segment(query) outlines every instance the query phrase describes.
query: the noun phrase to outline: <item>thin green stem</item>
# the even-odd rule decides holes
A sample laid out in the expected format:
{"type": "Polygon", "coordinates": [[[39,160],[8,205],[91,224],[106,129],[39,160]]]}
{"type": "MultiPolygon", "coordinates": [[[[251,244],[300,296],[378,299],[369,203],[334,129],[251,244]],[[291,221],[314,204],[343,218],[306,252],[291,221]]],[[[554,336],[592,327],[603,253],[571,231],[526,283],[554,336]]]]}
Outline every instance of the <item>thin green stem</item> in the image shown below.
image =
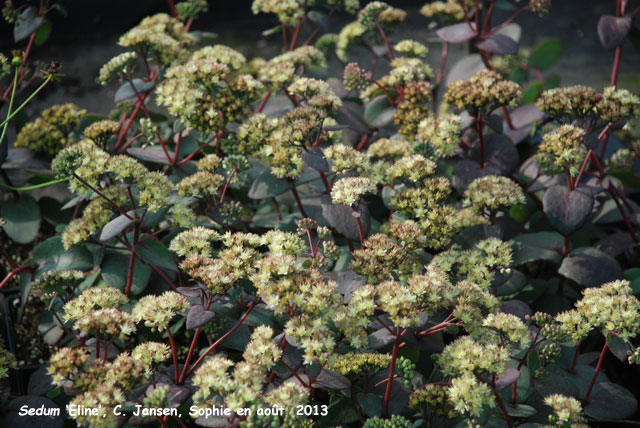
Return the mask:
{"type": "Polygon", "coordinates": [[[11,114],[17,84],[18,74],[18,70],[17,67],[14,76],[13,86],[8,108],[7,117],[1,126],[3,126],[2,131],[0,135],[0,145],[1,145],[5,135],[8,124],[11,114]]]}
{"type": "MultiPolygon", "coordinates": [[[[35,96],[40,91],[45,87],[52,78],[52,77],[48,76],[40,86],[15,110],[11,113],[11,105],[14,97],[15,91],[15,84],[11,95],[9,111],[10,113],[2,123],[0,123],[0,126],[6,126],[10,120],[24,108],[35,96]]],[[[4,136],[4,130],[3,133],[4,136]]]]}
{"type": "Polygon", "coordinates": [[[30,186],[22,187],[16,187],[0,183],[0,188],[4,188],[9,190],[18,191],[28,191],[46,187],[60,183],[65,182],[69,180],[67,177],[63,179],[58,179],[51,181],[30,186]]]}

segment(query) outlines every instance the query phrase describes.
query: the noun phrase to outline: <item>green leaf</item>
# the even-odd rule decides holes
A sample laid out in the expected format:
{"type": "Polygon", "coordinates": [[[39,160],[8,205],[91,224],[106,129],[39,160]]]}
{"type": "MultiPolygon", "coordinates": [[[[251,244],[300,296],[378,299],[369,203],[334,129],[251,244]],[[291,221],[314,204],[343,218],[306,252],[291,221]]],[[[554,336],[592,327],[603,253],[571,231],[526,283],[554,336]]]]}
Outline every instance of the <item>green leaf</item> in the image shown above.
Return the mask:
{"type": "Polygon", "coordinates": [[[535,408],[531,406],[523,404],[517,404],[513,406],[509,403],[505,403],[506,409],[509,416],[516,417],[524,418],[532,416],[536,414],[537,412],[535,408]]]}
{"type": "Polygon", "coordinates": [[[38,203],[42,217],[44,220],[54,226],[59,225],[65,225],[69,223],[72,217],[72,211],[62,210],[62,204],[55,199],[50,197],[44,196],[39,199],[38,203]]]}
{"type": "Polygon", "coordinates": [[[640,268],[632,268],[624,271],[625,280],[626,279],[630,281],[630,286],[634,295],[640,293],[640,268]]]}
{"type": "Polygon", "coordinates": [[[63,329],[56,321],[53,312],[49,311],[43,311],[40,316],[40,320],[38,326],[38,330],[42,336],[45,343],[51,346],[55,345],[64,335],[65,333],[63,329]]]}
{"type": "Polygon", "coordinates": [[[168,249],[161,241],[154,239],[149,239],[143,243],[135,246],[136,251],[142,259],[159,268],[177,272],[178,268],[172,253],[168,249]]]}
{"type": "Polygon", "coordinates": [[[512,247],[514,251],[514,264],[519,265],[534,261],[543,260],[548,261],[557,265],[561,263],[562,259],[560,252],[564,242],[563,236],[556,232],[538,232],[519,235],[510,241],[512,247]]]}
{"type": "Polygon", "coordinates": [[[584,287],[595,287],[605,283],[623,278],[623,272],[617,260],[597,249],[592,247],[581,247],[572,251],[563,261],[558,271],[558,273],[584,287]]]}
{"type": "Polygon", "coordinates": [[[317,424],[319,428],[326,428],[349,424],[358,420],[359,418],[358,413],[346,399],[338,395],[334,395],[331,400],[331,403],[328,409],[328,414],[320,419],[317,424]]]}
{"type": "Polygon", "coordinates": [[[27,244],[35,239],[39,230],[41,221],[40,214],[40,209],[37,203],[33,197],[27,194],[22,194],[19,199],[11,199],[3,203],[0,212],[0,216],[6,220],[6,224],[3,229],[11,239],[16,242],[22,244],[27,244]]]}
{"type": "Polygon", "coordinates": [[[617,178],[626,185],[631,187],[640,188],[640,178],[635,175],[631,167],[626,167],[622,168],[614,168],[609,170],[607,174],[613,177],[617,178]]]}
{"type": "Polygon", "coordinates": [[[60,237],[56,236],[48,239],[35,249],[33,257],[34,261],[40,264],[39,273],[52,269],[61,270],[90,270],[93,266],[93,258],[90,252],[82,245],[76,245],[65,251],[60,237]]]}
{"type": "Polygon", "coordinates": [[[579,188],[571,191],[566,187],[559,184],[548,189],[545,194],[543,200],[543,211],[554,228],[563,235],[567,236],[578,230],[586,221],[591,214],[594,204],[594,198],[593,194],[590,190],[579,188]]]}
{"type": "MultiPolygon", "coordinates": [[[[101,266],[102,276],[105,282],[109,285],[124,291],[127,282],[130,259],[130,255],[119,252],[111,251],[107,251],[101,266]]],[[[134,295],[140,294],[145,288],[149,280],[151,273],[151,268],[141,262],[136,258],[134,263],[133,276],[131,291],[134,295]]]]}
{"type": "Polygon", "coordinates": [[[535,102],[537,100],[543,89],[543,82],[538,81],[534,81],[529,83],[524,91],[523,95],[521,100],[522,104],[526,104],[535,102]]]}
{"type": "Polygon", "coordinates": [[[249,189],[248,196],[253,199],[264,199],[276,196],[285,192],[291,188],[291,184],[288,181],[278,178],[272,174],[270,170],[265,170],[256,178],[249,189]]]}
{"type": "Polygon", "coordinates": [[[45,21],[40,27],[37,32],[34,42],[36,46],[40,46],[46,42],[49,38],[52,30],[52,26],[51,22],[47,21],[45,21]]]}
{"type": "Polygon", "coordinates": [[[371,393],[365,394],[359,391],[356,396],[358,402],[362,408],[363,412],[370,417],[381,417],[382,411],[382,399],[378,395],[371,393]]]}
{"type": "Polygon", "coordinates": [[[546,71],[552,67],[560,57],[562,50],[562,41],[558,38],[550,38],[539,43],[532,51],[528,63],[530,68],[536,68],[542,71],[546,71]]]}
{"type": "Polygon", "coordinates": [[[594,387],[588,402],[584,407],[584,412],[587,416],[598,419],[623,419],[629,417],[635,413],[637,408],[637,400],[633,393],[621,386],[610,382],[599,382],[594,387]]]}
{"type": "Polygon", "coordinates": [[[365,120],[368,125],[374,127],[383,127],[392,123],[396,108],[397,107],[392,106],[387,96],[384,94],[376,97],[369,102],[365,108],[364,117],[365,120]]]}
{"type": "Polygon", "coordinates": [[[507,279],[503,282],[499,284],[494,286],[497,296],[506,296],[514,294],[521,290],[527,283],[527,279],[524,274],[519,271],[513,268],[507,279]]]}

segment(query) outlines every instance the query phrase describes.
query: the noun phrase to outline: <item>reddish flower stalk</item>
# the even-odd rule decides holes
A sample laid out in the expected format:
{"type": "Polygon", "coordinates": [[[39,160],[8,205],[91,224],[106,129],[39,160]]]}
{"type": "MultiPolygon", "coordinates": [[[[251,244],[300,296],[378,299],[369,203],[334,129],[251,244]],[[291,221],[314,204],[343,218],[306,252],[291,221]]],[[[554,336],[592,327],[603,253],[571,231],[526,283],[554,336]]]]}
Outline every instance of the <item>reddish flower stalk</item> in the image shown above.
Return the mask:
{"type": "Polygon", "coordinates": [[[299,210],[303,217],[304,218],[310,217],[306,214],[306,213],[299,195],[294,185],[293,187],[292,185],[291,190],[293,195],[298,206],[299,210]]]}
{"type": "Polygon", "coordinates": [[[175,341],[173,335],[170,330],[170,326],[167,326],[166,330],[169,338],[174,366],[174,374],[175,382],[178,383],[179,381],[178,360],[177,357],[177,351],[175,341]]]}
{"type": "Polygon", "coordinates": [[[271,95],[271,92],[267,92],[263,98],[256,112],[259,113],[261,113],[266,105],[266,104],[269,99],[271,95]]]}
{"type": "Polygon", "coordinates": [[[357,217],[356,215],[356,220],[360,237],[361,249],[365,249],[364,238],[363,228],[361,222],[360,218],[360,214],[359,212],[357,217]]]}
{"type": "Polygon", "coordinates": [[[583,400],[582,399],[583,403],[588,403],[591,393],[596,381],[596,379],[601,369],[604,357],[608,349],[609,349],[608,344],[605,339],[605,344],[602,349],[596,366],[595,371],[583,400]]]}
{"type": "Polygon", "coordinates": [[[215,342],[204,352],[187,372],[186,376],[189,376],[199,365],[204,359],[211,351],[215,350],[218,345],[232,334],[239,328],[256,306],[256,302],[251,302],[248,307],[247,311],[245,313],[231,329],[215,342]]]}
{"type": "Polygon", "coordinates": [[[482,113],[478,112],[476,120],[476,131],[478,136],[480,163],[480,167],[483,168],[485,167],[484,144],[483,129],[482,131],[483,126],[483,122],[482,113]]]}
{"type": "Polygon", "coordinates": [[[509,428],[513,428],[514,426],[511,420],[504,403],[502,399],[496,389],[494,384],[492,384],[491,387],[492,390],[499,407],[509,428]]]}
{"type": "Polygon", "coordinates": [[[376,18],[375,23],[380,33],[387,48],[389,56],[389,60],[393,62],[394,58],[393,52],[390,45],[385,32],[380,24],[378,18],[377,20],[376,18]]]}
{"type": "Polygon", "coordinates": [[[37,266],[33,265],[22,265],[12,270],[3,280],[0,284],[0,289],[3,287],[17,274],[24,271],[29,271],[33,272],[37,266]]]}
{"type": "Polygon", "coordinates": [[[393,346],[391,363],[390,365],[388,378],[383,401],[383,415],[388,416],[389,414],[389,403],[395,369],[397,357],[398,352],[400,343],[403,337],[407,330],[406,329],[401,333],[399,327],[396,330],[396,338],[393,346]]]}

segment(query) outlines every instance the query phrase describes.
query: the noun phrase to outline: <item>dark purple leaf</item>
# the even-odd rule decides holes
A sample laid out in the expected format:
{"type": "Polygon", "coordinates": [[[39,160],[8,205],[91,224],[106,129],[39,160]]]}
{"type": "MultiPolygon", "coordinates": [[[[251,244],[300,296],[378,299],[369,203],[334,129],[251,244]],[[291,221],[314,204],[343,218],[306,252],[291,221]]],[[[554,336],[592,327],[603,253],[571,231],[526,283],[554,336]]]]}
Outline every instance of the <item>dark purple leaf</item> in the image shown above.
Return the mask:
{"type": "Polygon", "coordinates": [[[215,318],[215,313],[211,311],[205,310],[202,305],[193,305],[189,310],[187,316],[186,325],[187,329],[193,329],[201,327],[205,325],[209,322],[215,318]]]}
{"type": "Polygon", "coordinates": [[[478,54],[472,54],[459,59],[452,67],[448,73],[444,83],[447,88],[453,81],[460,80],[465,80],[476,72],[485,68],[484,64],[480,55],[478,54]]]}
{"type": "Polygon", "coordinates": [[[384,327],[368,335],[368,347],[374,349],[379,349],[391,343],[396,339],[392,334],[384,327]]]}
{"type": "Polygon", "coordinates": [[[456,163],[453,170],[452,185],[462,195],[470,183],[477,178],[483,177],[489,175],[501,175],[500,170],[492,165],[484,168],[480,168],[480,165],[475,161],[467,159],[463,159],[456,163]]]}
{"type": "Polygon", "coordinates": [[[323,389],[340,390],[348,389],[351,385],[349,379],[341,375],[336,373],[329,370],[324,369],[323,368],[315,379],[312,386],[323,389]]]}
{"type": "Polygon", "coordinates": [[[628,357],[629,346],[628,346],[626,341],[619,336],[614,333],[609,332],[606,337],[607,343],[612,354],[621,361],[626,361],[628,357]]]}
{"type": "Polygon", "coordinates": [[[563,261],[558,271],[559,274],[571,280],[584,287],[595,287],[614,280],[623,279],[623,272],[617,260],[597,249],[592,247],[581,247],[572,251],[563,261]]]}
{"type": "Polygon", "coordinates": [[[317,147],[311,147],[309,150],[302,153],[302,158],[305,163],[310,167],[318,171],[325,172],[329,170],[329,165],[327,160],[321,149],[317,147]]]}
{"type": "MultiPolygon", "coordinates": [[[[336,229],[339,233],[348,238],[354,240],[359,240],[360,237],[356,219],[352,215],[353,209],[347,206],[334,204],[327,198],[322,201],[322,214],[329,225],[336,229]]],[[[365,205],[361,204],[359,210],[362,215],[360,219],[365,237],[369,232],[371,226],[369,208],[365,205]]]]}
{"type": "Polygon", "coordinates": [[[436,31],[437,35],[443,40],[447,42],[454,43],[458,43],[467,41],[475,37],[478,33],[473,24],[469,25],[467,22],[461,23],[443,27],[436,31]]]}
{"type": "Polygon", "coordinates": [[[518,51],[518,43],[510,37],[503,34],[495,34],[489,38],[484,40],[476,45],[480,49],[484,51],[496,54],[507,55],[515,55],[518,51]]]}
{"type": "Polygon", "coordinates": [[[100,237],[100,241],[105,242],[113,238],[122,232],[128,227],[136,221],[133,210],[126,213],[130,216],[121,215],[108,222],[103,228],[100,237]]]}
{"type": "MultiPolygon", "coordinates": [[[[519,163],[519,157],[517,149],[509,137],[505,135],[492,133],[484,136],[484,158],[488,167],[492,167],[499,171],[499,175],[510,175],[517,167],[519,163]]],[[[470,157],[478,162],[479,159],[479,146],[476,142],[472,148],[470,157]]]]}
{"type": "Polygon", "coordinates": [[[567,236],[578,230],[590,216],[594,205],[594,197],[591,191],[580,188],[571,191],[565,186],[557,185],[548,189],[545,194],[543,200],[543,210],[552,226],[559,232],[565,236],[567,236]]]}
{"type": "Polygon", "coordinates": [[[186,297],[200,297],[200,289],[197,287],[177,287],[176,291],[186,297]]]}
{"type": "Polygon", "coordinates": [[[624,419],[633,415],[636,411],[638,404],[637,400],[633,393],[621,386],[610,382],[598,382],[594,387],[588,403],[584,406],[584,413],[588,416],[597,419],[624,419]]]}
{"type": "MultiPolygon", "coordinates": [[[[134,147],[127,149],[127,153],[136,158],[153,163],[166,164],[171,164],[161,147],[150,147],[144,148],[134,147]]],[[[173,153],[169,152],[169,156],[173,156],[173,153]]]]}
{"type": "Polygon", "coordinates": [[[630,16],[618,17],[610,15],[602,15],[598,22],[597,29],[598,35],[603,46],[607,49],[613,49],[622,44],[626,38],[631,28],[632,20],[630,16]]]}
{"type": "Polygon", "coordinates": [[[529,104],[523,105],[510,112],[510,117],[515,128],[521,128],[534,122],[541,121],[545,115],[540,111],[535,103],[531,103],[529,104]]]}
{"type": "Polygon", "coordinates": [[[520,372],[513,368],[507,368],[505,372],[497,378],[496,385],[496,390],[501,390],[513,384],[520,376],[520,372]]]}

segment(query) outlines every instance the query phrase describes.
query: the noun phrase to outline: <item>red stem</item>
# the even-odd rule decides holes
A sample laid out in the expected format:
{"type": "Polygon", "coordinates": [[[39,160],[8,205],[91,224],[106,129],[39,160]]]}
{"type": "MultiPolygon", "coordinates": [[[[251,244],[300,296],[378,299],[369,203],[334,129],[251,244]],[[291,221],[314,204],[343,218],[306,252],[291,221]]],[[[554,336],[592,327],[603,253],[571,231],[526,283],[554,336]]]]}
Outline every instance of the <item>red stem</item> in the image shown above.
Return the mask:
{"type": "Polygon", "coordinates": [[[436,85],[440,85],[442,81],[448,56],[449,44],[448,42],[444,42],[443,44],[441,61],[440,66],[440,67],[436,80],[436,85]]]}
{"type": "MultiPolygon", "coordinates": [[[[134,110],[127,123],[125,127],[121,129],[121,132],[115,146],[116,152],[120,148],[134,120],[141,108],[141,104],[139,99],[137,99],[136,104],[134,110]]],[[[144,101],[148,93],[143,93],[141,99],[144,101]]]]}
{"type": "Polygon", "coordinates": [[[201,331],[201,327],[198,327],[196,330],[189,349],[183,368],[182,372],[179,378],[177,383],[178,385],[182,384],[185,380],[187,373],[187,369],[189,365],[194,352],[197,341],[201,331]]]}
{"type": "Polygon", "coordinates": [[[503,401],[496,389],[494,385],[491,385],[491,388],[502,413],[509,428],[513,428],[514,426],[508,414],[507,410],[503,401]]]}
{"type": "Polygon", "coordinates": [[[358,217],[357,215],[356,220],[358,227],[360,237],[361,249],[365,249],[364,239],[364,235],[362,226],[361,221],[359,215],[358,217]]]}
{"type": "Polygon", "coordinates": [[[389,369],[389,375],[387,381],[383,403],[383,415],[388,416],[389,412],[388,410],[390,397],[394,374],[398,351],[400,343],[402,336],[406,333],[405,329],[401,334],[399,328],[397,328],[396,333],[396,338],[393,346],[391,363],[389,369]]]}
{"type": "Polygon", "coordinates": [[[392,61],[394,60],[394,55],[388,40],[386,34],[383,29],[378,20],[376,18],[375,23],[380,33],[387,48],[389,56],[389,60],[392,61]]]}
{"type": "Polygon", "coordinates": [[[579,352],[582,341],[581,340],[576,343],[576,348],[575,348],[573,357],[571,365],[569,369],[569,371],[573,373],[575,369],[575,367],[577,363],[579,352]]]}
{"type": "Polygon", "coordinates": [[[299,195],[294,185],[293,187],[292,185],[291,190],[292,192],[299,209],[300,213],[302,214],[303,218],[307,218],[309,217],[306,213],[299,195]]]}
{"type": "Polygon", "coordinates": [[[610,82],[611,86],[616,86],[621,58],[622,49],[622,45],[620,45],[616,47],[614,58],[614,61],[612,69],[611,77],[610,82]]]}
{"type": "Polygon", "coordinates": [[[583,400],[582,400],[584,404],[588,403],[591,393],[596,381],[596,379],[601,369],[604,357],[608,349],[608,343],[605,339],[605,344],[602,349],[596,366],[595,371],[588,388],[585,396],[583,400]]]}
{"type": "Polygon", "coordinates": [[[516,18],[521,14],[529,10],[530,6],[528,5],[523,7],[517,11],[509,18],[501,24],[493,29],[492,30],[488,35],[487,33],[487,37],[489,37],[493,35],[500,30],[508,25],[516,18]]]}
{"type": "Polygon", "coordinates": [[[131,253],[128,272],[127,281],[126,286],[124,292],[127,297],[131,290],[133,279],[134,269],[136,254],[135,247],[138,243],[139,233],[139,229],[140,223],[136,222],[134,229],[133,245],[131,248],[131,253]]]}
{"type": "Polygon", "coordinates": [[[6,285],[11,279],[14,276],[19,273],[23,271],[32,271],[32,272],[36,269],[36,265],[22,265],[12,270],[3,280],[0,284],[0,289],[6,285]]]}
{"type": "Polygon", "coordinates": [[[168,2],[169,8],[174,18],[178,18],[178,14],[176,9],[175,7],[174,0],[168,0],[168,2]]]}
{"type": "Polygon", "coordinates": [[[359,151],[363,150],[368,142],[372,135],[373,134],[369,133],[365,135],[358,144],[356,148],[359,151]]]}
{"type": "Polygon", "coordinates": [[[90,185],[90,184],[80,177],[74,172],[73,177],[77,179],[83,184],[95,193],[102,198],[110,205],[119,212],[130,220],[134,220],[124,209],[116,204],[99,190],[90,185]]]}
{"type": "Polygon", "coordinates": [[[198,359],[193,365],[192,367],[187,370],[187,376],[191,374],[198,366],[210,352],[214,350],[218,345],[232,334],[239,328],[249,315],[256,306],[256,302],[251,302],[248,307],[247,311],[245,313],[231,329],[209,347],[198,359]]]}
{"type": "Polygon", "coordinates": [[[166,329],[169,338],[172,354],[174,366],[174,374],[175,382],[178,383],[179,381],[178,360],[177,357],[177,351],[175,341],[168,325],[166,329]]]}
{"type": "MultiPolygon", "coordinates": [[[[34,43],[37,34],[37,30],[31,34],[26,50],[23,58],[22,63],[19,67],[17,72],[18,76],[18,79],[20,78],[20,75],[25,65],[34,43]]],[[[11,94],[13,86],[13,80],[7,89],[2,97],[7,98],[11,94]]],[[[17,83],[19,80],[16,80],[17,83]]]]}
{"type": "Polygon", "coordinates": [[[178,161],[177,166],[181,166],[190,160],[194,157],[203,149],[209,145],[215,140],[213,139],[218,139],[222,136],[222,131],[218,131],[215,135],[200,146],[192,153],[179,162],[178,161]]]}
{"type": "Polygon", "coordinates": [[[267,101],[268,101],[271,95],[271,92],[267,92],[263,98],[256,112],[259,113],[261,113],[266,105],[267,101]]]}
{"type": "Polygon", "coordinates": [[[476,120],[476,130],[478,137],[480,156],[480,161],[481,169],[485,167],[484,145],[483,132],[483,121],[482,116],[480,112],[478,112],[476,120]]]}
{"type": "Polygon", "coordinates": [[[293,51],[295,49],[302,25],[305,23],[308,18],[305,15],[305,18],[300,20],[299,21],[294,31],[291,42],[289,48],[290,51],[293,51]]]}

